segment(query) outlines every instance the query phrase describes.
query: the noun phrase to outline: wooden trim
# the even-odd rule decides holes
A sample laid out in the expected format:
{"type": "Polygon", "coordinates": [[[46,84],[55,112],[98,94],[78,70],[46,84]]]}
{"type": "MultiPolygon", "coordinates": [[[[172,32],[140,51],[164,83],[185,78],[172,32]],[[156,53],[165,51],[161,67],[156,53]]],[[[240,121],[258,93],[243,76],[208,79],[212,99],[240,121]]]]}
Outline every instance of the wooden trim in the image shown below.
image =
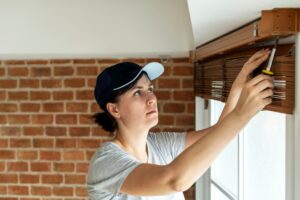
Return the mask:
{"type": "Polygon", "coordinates": [[[195,54],[196,60],[201,60],[217,55],[223,54],[238,48],[246,45],[253,44],[262,40],[271,39],[275,36],[284,37],[295,34],[300,31],[300,8],[282,8],[284,9],[263,10],[260,18],[249,23],[245,25],[234,31],[232,31],[207,43],[196,48],[195,54]]]}

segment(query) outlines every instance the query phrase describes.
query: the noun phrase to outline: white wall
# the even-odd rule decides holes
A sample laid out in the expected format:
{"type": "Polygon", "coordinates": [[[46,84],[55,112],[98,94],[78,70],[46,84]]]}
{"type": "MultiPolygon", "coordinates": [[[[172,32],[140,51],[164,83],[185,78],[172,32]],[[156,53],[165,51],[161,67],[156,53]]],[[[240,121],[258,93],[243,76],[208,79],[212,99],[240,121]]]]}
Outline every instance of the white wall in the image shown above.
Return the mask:
{"type": "Polygon", "coordinates": [[[186,56],[193,47],[193,42],[191,26],[187,4],[186,0],[150,0],[146,1],[136,0],[28,0],[24,1],[12,0],[0,0],[0,59],[11,58],[31,58],[72,57],[129,57],[142,56],[155,57],[161,55],[182,56],[186,56]]]}

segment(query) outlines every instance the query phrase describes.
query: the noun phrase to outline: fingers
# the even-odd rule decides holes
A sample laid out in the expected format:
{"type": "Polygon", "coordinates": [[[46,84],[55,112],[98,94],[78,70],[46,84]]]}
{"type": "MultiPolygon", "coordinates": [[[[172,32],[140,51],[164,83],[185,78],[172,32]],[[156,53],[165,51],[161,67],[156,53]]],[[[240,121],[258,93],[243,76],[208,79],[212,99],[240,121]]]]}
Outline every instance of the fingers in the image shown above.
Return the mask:
{"type": "Polygon", "coordinates": [[[256,85],[255,86],[253,90],[254,90],[253,92],[258,94],[259,93],[268,89],[273,89],[274,87],[273,82],[271,80],[265,79],[263,80],[256,85]]]}
{"type": "Polygon", "coordinates": [[[260,93],[260,97],[263,98],[271,98],[271,97],[273,94],[273,90],[271,89],[267,89],[265,90],[260,93]]]}
{"type": "Polygon", "coordinates": [[[272,77],[268,75],[261,74],[255,77],[249,81],[248,81],[247,85],[250,87],[251,87],[258,84],[260,82],[264,80],[268,80],[273,81],[273,78],[272,77]]]}
{"type": "Polygon", "coordinates": [[[256,60],[262,56],[266,53],[270,52],[269,51],[269,49],[263,49],[258,51],[253,55],[251,56],[247,62],[248,63],[250,63],[256,60]]]}
{"type": "Polygon", "coordinates": [[[255,69],[261,65],[268,57],[270,53],[270,51],[268,50],[263,50],[259,51],[252,56],[245,64],[245,69],[246,67],[247,74],[249,74],[255,69]]]}

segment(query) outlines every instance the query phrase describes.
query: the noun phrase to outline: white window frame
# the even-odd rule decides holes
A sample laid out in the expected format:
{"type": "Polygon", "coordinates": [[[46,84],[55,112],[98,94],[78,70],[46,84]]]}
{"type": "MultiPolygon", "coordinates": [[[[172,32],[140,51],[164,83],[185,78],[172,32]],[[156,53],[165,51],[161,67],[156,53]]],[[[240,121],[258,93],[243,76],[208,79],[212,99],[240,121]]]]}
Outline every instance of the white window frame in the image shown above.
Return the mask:
{"type": "MultiPolygon", "coordinates": [[[[293,115],[286,115],[286,170],[285,174],[286,180],[286,185],[285,192],[286,196],[285,200],[296,200],[300,199],[300,134],[300,33],[298,33],[295,38],[295,43],[296,49],[295,56],[296,54],[295,87],[295,109],[293,115]]],[[[195,100],[196,104],[196,114],[195,118],[196,130],[202,129],[208,127],[210,124],[210,117],[211,109],[209,105],[207,107],[208,101],[196,96],[195,100]]],[[[208,169],[206,173],[196,182],[196,200],[210,200],[210,179],[210,169],[208,169]]],[[[243,172],[239,170],[239,200],[243,200],[243,172]]],[[[241,154],[239,153],[239,164],[242,165],[243,163],[241,158],[241,154]]],[[[239,151],[244,151],[240,148],[244,145],[239,143],[239,151]]],[[[239,142],[243,141],[243,139],[239,138],[239,142]]],[[[238,137],[243,137],[241,133],[238,137]]],[[[242,169],[244,167],[238,167],[242,169]]]]}

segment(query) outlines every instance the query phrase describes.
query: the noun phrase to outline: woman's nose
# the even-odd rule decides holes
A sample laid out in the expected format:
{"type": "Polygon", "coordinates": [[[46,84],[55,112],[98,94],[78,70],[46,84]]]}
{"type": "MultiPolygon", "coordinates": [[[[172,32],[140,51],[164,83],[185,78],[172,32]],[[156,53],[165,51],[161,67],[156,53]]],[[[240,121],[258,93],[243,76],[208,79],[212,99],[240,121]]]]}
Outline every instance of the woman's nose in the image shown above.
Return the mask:
{"type": "Polygon", "coordinates": [[[147,104],[150,105],[155,103],[156,101],[156,97],[153,93],[148,95],[148,99],[147,104]]]}

